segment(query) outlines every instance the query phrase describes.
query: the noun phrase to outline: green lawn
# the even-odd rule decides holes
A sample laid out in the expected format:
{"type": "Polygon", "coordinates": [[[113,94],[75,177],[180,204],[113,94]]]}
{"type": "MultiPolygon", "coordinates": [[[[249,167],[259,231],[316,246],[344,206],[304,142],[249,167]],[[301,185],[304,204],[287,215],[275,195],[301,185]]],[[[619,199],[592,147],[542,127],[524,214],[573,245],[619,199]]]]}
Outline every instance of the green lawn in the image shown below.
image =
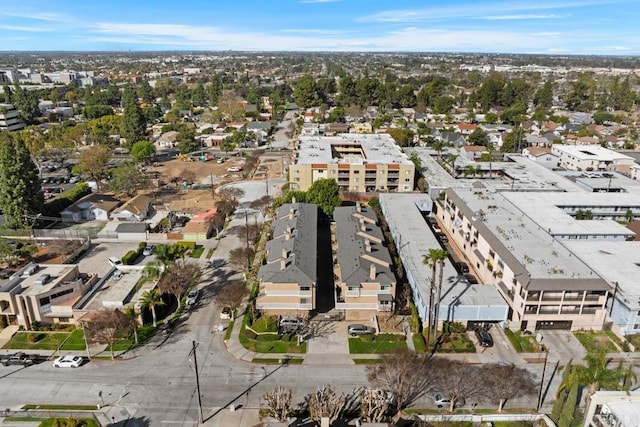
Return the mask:
{"type": "Polygon", "coordinates": [[[278,333],[277,318],[273,316],[262,316],[253,323],[250,327],[257,333],[278,333]]]}
{"type": "Polygon", "coordinates": [[[272,338],[281,337],[278,339],[266,340],[266,337],[262,337],[259,341],[255,334],[249,330],[246,329],[241,331],[239,338],[240,343],[247,349],[259,353],[280,353],[284,354],[289,353],[306,353],[306,342],[304,342],[298,347],[296,339],[290,340],[282,340],[285,336],[280,337],[276,334],[268,334],[272,338]]]}
{"type": "Polygon", "coordinates": [[[406,341],[403,335],[385,334],[381,334],[377,335],[369,335],[358,337],[349,338],[349,352],[352,354],[377,354],[392,353],[399,350],[408,348],[407,347],[406,341]]]}
{"type": "Polygon", "coordinates": [[[190,252],[190,257],[193,258],[197,259],[201,257],[201,256],[204,251],[204,247],[200,245],[199,245],[190,252]]]}
{"type": "Polygon", "coordinates": [[[437,350],[438,352],[449,353],[476,353],[476,348],[473,342],[471,341],[466,333],[451,333],[442,337],[441,342],[437,350]]]}
{"type": "MultiPolygon", "coordinates": [[[[75,424],[79,427],[100,427],[99,423],[93,419],[86,418],[77,419],[83,423],[81,424],[75,424]]],[[[51,427],[59,425],[59,421],[67,421],[63,418],[51,418],[49,419],[45,419],[40,425],[40,427],[51,427]]]]}
{"type": "Polygon", "coordinates": [[[422,334],[415,332],[417,333],[412,333],[412,339],[416,353],[422,353],[426,352],[426,342],[424,337],[422,334]]]}
{"type": "Polygon", "coordinates": [[[70,351],[75,350],[80,351],[85,350],[86,346],[85,345],[83,333],[81,329],[77,329],[72,332],[67,340],[64,344],[61,350],[66,351],[70,351]]]}
{"type": "Polygon", "coordinates": [[[504,331],[513,348],[518,352],[533,353],[540,352],[544,351],[544,346],[535,340],[535,336],[531,335],[523,335],[521,331],[514,331],[508,328],[507,327],[504,331]]]}
{"type": "Polygon", "coordinates": [[[613,352],[617,352],[618,350],[606,333],[599,331],[600,332],[588,331],[578,331],[574,332],[575,336],[585,348],[589,352],[600,350],[604,350],[608,353],[613,352]]]}
{"type": "Polygon", "coordinates": [[[225,332],[225,335],[224,340],[228,341],[230,339],[233,329],[235,321],[236,320],[231,320],[225,332]]]}
{"type": "Polygon", "coordinates": [[[96,405],[70,405],[48,404],[27,404],[22,407],[22,410],[54,410],[77,411],[94,411],[97,409],[96,405]]]}
{"type": "Polygon", "coordinates": [[[640,350],[640,334],[636,334],[632,335],[628,335],[627,334],[626,339],[632,344],[635,348],[637,352],[639,348],[640,350]]]}
{"type": "Polygon", "coordinates": [[[5,349],[15,349],[38,350],[56,350],[64,340],[64,339],[71,334],[63,332],[47,333],[41,333],[37,332],[33,333],[29,332],[18,332],[2,347],[5,349]],[[42,334],[43,338],[35,342],[29,341],[29,336],[34,334],[42,334]]]}

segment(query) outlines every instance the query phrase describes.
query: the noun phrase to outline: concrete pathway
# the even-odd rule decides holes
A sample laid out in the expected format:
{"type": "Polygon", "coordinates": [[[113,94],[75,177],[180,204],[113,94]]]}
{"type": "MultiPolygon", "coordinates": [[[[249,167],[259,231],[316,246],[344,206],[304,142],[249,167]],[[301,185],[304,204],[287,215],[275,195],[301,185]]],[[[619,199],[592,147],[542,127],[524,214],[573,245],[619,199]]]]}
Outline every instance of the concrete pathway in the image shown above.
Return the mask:
{"type": "Polygon", "coordinates": [[[4,347],[14,334],[18,331],[19,327],[18,325],[9,325],[0,331],[0,348],[4,347]]]}

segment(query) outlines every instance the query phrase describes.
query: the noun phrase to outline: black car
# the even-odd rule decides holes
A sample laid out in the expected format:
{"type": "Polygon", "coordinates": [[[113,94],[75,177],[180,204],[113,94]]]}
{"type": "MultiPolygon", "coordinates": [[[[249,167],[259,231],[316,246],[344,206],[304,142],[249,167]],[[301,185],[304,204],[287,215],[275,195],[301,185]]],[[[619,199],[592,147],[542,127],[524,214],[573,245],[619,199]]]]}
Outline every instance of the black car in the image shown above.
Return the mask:
{"type": "Polygon", "coordinates": [[[476,339],[477,338],[480,346],[485,347],[492,347],[493,345],[493,340],[491,334],[487,331],[483,329],[479,328],[475,330],[476,339]]]}
{"type": "Polygon", "coordinates": [[[456,264],[460,272],[463,274],[469,273],[469,267],[466,262],[457,262],[456,264]]]}
{"type": "Polygon", "coordinates": [[[16,365],[31,366],[34,362],[34,357],[22,352],[11,354],[0,358],[0,362],[3,366],[16,365]]]}

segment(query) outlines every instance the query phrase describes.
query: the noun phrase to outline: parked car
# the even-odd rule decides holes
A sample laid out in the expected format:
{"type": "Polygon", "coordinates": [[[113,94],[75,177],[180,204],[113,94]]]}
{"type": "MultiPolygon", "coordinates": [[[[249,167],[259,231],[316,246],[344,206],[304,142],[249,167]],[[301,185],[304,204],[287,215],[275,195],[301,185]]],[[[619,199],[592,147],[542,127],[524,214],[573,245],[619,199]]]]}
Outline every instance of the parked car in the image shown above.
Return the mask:
{"type": "Polygon", "coordinates": [[[356,336],[372,334],[376,332],[373,328],[360,324],[352,324],[348,326],[348,334],[352,336],[356,336]]]}
{"type": "Polygon", "coordinates": [[[80,177],[78,176],[71,176],[69,179],[69,183],[74,184],[79,182],[80,181],[80,177]]]}
{"type": "Polygon", "coordinates": [[[34,357],[23,352],[20,352],[8,355],[7,355],[0,358],[0,362],[3,366],[16,365],[31,366],[34,362],[34,357]]]}
{"type": "MultiPolygon", "coordinates": [[[[445,395],[441,393],[436,393],[432,398],[435,404],[438,408],[449,407],[451,406],[451,400],[445,395]]],[[[464,398],[460,398],[455,401],[454,408],[462,407],[465,403],[464,398]]]]}
{"type": "Polygon", "coordinates": [[[196,303],[199,297],[200,293],[201,292],[197,289],[193,289],[195,290],[191,290],[188,295],[186,301],[186,305],[192,305],[196,303]]]}
{"type": "Polygon", "coordinates": [[[153,254],[155,249],[155,246],[153,245],[147,245],[143,250],[143,255],[145,256],[149,256],[153,254]]]}
{"type": "Polygon", "coordinates": [[[456,265],[457,266],[459,271],[463,274],[469,273],[469,267],[467,263],[465,262],[459,261],[461,262],[457,262],[456,265]]]}
{"type": "Polygon", "coordinates": [[[483,329],[479,328],[475,330],[476,339],[477,338],[480,346],[485,347],[492,347],[493,345],[493,340],[491,334],[487,331],[483,329]]]}
{"type": "Polygon", "coordinates": [[[231,307],[226,306],[225,308],[224,306],[220,314],[220,318],[223,319],[231,319],[232,311],[231,307]]]}
{"type": "Polygon", "coordinates": [[[230,172],[240,172],[241,170],[241,168],[237,167],[231,167],[227,168],[227,171],[230,172]]]}
{"type": "Polygon", "coordinates": [[[76,368],[82,365],[84,359],[80,356],[66,355],[56,358],[53,363],[53,366],[57,368],[64,367],[76,368]]]}
{"type": "Polygon", "coordinates": [[[279,327],[281,331],[288,332],[294,332],[300,328],[304,326],[304,320],[296,317],[289,316],[285,316],[280,319],[279,323],[279,327]]]}
{"type": "Polygon", "coordinates": [[[116,267],[120,265],[122,265],[122,260],[121,262],[120,258],[114,257],[110,257],[108,260],[109,264],[114,267],[116,267]]]}

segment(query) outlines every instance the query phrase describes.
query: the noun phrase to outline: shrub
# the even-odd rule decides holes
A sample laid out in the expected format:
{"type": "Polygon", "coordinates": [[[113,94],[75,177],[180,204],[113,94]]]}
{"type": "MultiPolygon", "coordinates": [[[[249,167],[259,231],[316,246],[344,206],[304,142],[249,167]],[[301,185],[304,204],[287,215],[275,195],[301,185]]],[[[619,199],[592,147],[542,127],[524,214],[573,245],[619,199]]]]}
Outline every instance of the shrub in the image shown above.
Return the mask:
{"type": "Polygon", "coordinates": [[[255,339],[256,341],[261,342],[265,342],[276,341],[280,338],[278,334],[268,333],[264,333],[266,334],[259,334],[255,339]]]}
{"type": "Polygon", "coordinates": [[[3,329],[7,327],[8,325],[7,319],[6,316],[0,316],[0,329],[3,329]]]}
{"type": "Polygon", "coordinates": [[[140,242],[138,246],[138,250],[140,251],[144,250],[144,249],[147,245],[147,243],[145,242],[140,242]]]}
{"type": "Polygon", "coordinates": [[[176,244],[176,246],[181,247],[192,250],[195,249],[196,245],[196,243],[192,241],[178,241],[176,244]]]}
{"type": "Polygon", "coordinates": [[[43,210],[43,215],[48,216],[59,216],[60,212],[81,198],[91,193],[91,189],[85,182],[76,184],[76,186],[62,193],[61,195],[45,204],[43,210]]]}
{"type": "Polygon", "coordinates": [[[46,335],[42,333],[31,333],[27,334],[27,340],[31,343],[35,343],[43,339],[46,335]]]}
{"type": "Polygon", "coordinates": [[[444,332],[445,334],[454,333],[465,333],[466,329],[464,325],[460,322],[444,322],[443,327],[444,332]]]}
{"type": "Polygon", "coordinates": [[[123,256],[121,260],[123,265],[132,265],[138,257],[139,256],[139,252],[135,250],[130,250],[123,256]]]}

